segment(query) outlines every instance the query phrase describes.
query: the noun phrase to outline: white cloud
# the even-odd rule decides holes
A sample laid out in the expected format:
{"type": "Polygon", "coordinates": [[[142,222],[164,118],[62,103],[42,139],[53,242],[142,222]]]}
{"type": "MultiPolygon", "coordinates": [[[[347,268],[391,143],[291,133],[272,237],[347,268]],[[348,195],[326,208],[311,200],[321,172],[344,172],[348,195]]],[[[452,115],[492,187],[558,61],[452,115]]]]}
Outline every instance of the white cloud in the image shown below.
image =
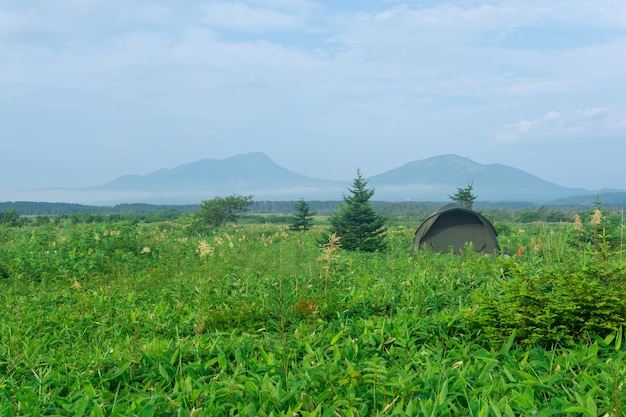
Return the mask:
{"type": "Polygon", "coordinates": [[[303,25],[305,16],[290,13],[274,9],[257,7],[252,7],[246,4],[238,2],[210,2],[203,6],[204,15],[202,19],[203,22],[213,28],[218,28],[242,31],[243,32],[257,32],[257,33],[288,30],[295,29],[303,25]]]}
{"type": "MultiPolygon", "coordinates": [[[[176,140],[182,150],[186,143],[196,157],[208,137],[223,141],[204,148],[226,157],[237,146],[259,143],[259,148],[239,151],[285,149],[293,137],[315,142],[318,149],[338,148],[336,166],[352,163],[344,160],[358,137],[362,155],[386,153],[376,160],[390,168],[408,158],[492,147],[493,131],[501,142],[519,142],[576,135],[625,131],[626,30],[622,0],[558,0],[550,1],[530,0],[418,2],[316,2],[301,0],[170,1],[166,0],[34,0],[24,1],[0,0],[0,112],[12,111],[26,121],[47,110],[54,114],[45,138],[83,140],[92,128],[94,137],[109,135],[133,152],[137,142],[176,140]],[[542,49],[543,31],[562,30],[556,37],[571,33],[580,37],[561,48],[542,49]],[[143,122],[163,123],[149,135],[126,130],[138,114],[143,122]],[[73,136],[61,127],[75,123],[84,131],[73,136]],[[91,122],[106,119],[105,132],[91,122]],[[589,34],[597,34],[593,43],[583,39],[589,34]],[[412,155],[398,149],[415,149],[412,155]],[[535,35],[534,44],[525,37],[535,35]]],[[[13,134],[26,144],[29,128],[22,127],[13,134]]]]}
{"type": "Polygon", "coordinates": [[[507,124],[497,135],[496,139],[500,142],[511,142],[534,141],[542,138],[559,139],[575,136],[588,135],[589,137],[598,136],[614,135],[619,132],[623,133],[626,126],[626,113],[618,111],[612,111],[605,107],[594,107],[590,108],[559,112],[551,110],[544,115],[534,119],[507,124]]]}

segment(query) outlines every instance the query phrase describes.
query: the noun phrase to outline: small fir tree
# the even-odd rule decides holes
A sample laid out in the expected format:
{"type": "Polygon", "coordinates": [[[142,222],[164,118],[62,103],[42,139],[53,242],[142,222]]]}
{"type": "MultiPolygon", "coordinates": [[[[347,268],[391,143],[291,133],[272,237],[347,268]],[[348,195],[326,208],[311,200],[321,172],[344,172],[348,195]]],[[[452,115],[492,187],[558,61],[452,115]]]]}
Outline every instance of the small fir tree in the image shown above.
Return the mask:
{"type": "Polygon", "coordinates": [[[453,195],[448,195],[451,200],[456,202],[468,208],[468,209],[472,209],[474,201],[477,197],[472,193],[473,187],[472,183],[468,182],[468,186],[464,188],[457,188],[457,192],[453,195]]]}
{"type": "Polygon", "coordinates": [[[339,211],[332,214],[329,219],[331,224],[330,232],[340,238],[342,248],[348,250],[370,252],[380,251],[386,249],[385,234],[385,218],[374,210],[369,202],[374,193],[374,189],[368,189],[366,181],[358,169],[357,176],[354,180],[352,188],[349,188],[350,195],[344,195],[344,203],[340,205],[339,211]]]}
{"type": "Polygon", "coordinates": [[[314,212],[310,212],[310,208],[308,204],[302,199],[296,203],[294,210],[295,210],[295,213],[293,216],[293,221],[289,228],[292,230],[296,230],[305,231],[309,230],[313,222],[313,217],[317,214],[314,212]]]}

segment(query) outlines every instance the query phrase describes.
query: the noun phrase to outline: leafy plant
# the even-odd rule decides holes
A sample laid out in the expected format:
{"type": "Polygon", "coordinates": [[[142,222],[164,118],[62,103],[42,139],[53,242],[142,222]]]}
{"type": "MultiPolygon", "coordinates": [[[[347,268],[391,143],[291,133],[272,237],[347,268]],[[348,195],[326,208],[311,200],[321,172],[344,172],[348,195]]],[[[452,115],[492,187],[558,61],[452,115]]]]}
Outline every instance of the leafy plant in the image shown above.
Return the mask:
{"type": "Polygon", "coordinates": [[[518,342],[526,346],[542,346],[569,345],[586,340],[594,333],[603,337],[626,325],[626,288],[623,284],[626,280],[626,268],[618,262],[610,259],[616,255],[609,252],[605,244],[602,252],[595,253],[589,264],[584,266],[559,264],[539,274],[528,273],[518,266],[508,269],[510,276],[498,285],[475,292],[472,297],[475,306],[467,310],[466,318],[471,326],[479,331],[480,338],[492,344],[502,343],[507,336],[514,333],[518,342]]]}
{"type": "Polygon", "coordinates": [[[386,230],[387,251],[338,251],[341,240],[318,246],[329,230],[319,224],[302,234],[271,224],[230,225],[205,231],[202,236],[191,235],[182,222],[141,223],[101,221],[0,228],[0,254],[11,274],[0,285],[0,416],[154,416],[273,415],[277,416],[554,415],[623,415],[625,401],[626,355],[617,296],[623,297],[624,268],[608,245],[599,242],[597,253],[561,238],[556,246],[563,255],[559,264],[547,239],[550,230],[509,225],[508,246],[529,248],[508,258],[466,253],[460,256],[432,253],[416,254],[406,250],[415,230],[411,227],[391,227],[386,230]],[[528,332],[517,326],[515,311],[525,317],[528,332]],[[481,300],[493,300],[491,311],[481,300]],[[559,325],[579,329],[574,334],[559,325]]]}
{"type": "Polygon", "coordinates": [[[223,197],[216,197],[210,200],[203,200],[200,205],[200,210],[196,216],[209,226],[216,227],[222,226],[227,223],[236,221],[238,214],[248,210],[253,203],[252,198],[254,196],[242,196],[233,195],[222,198],[223,197]]]}

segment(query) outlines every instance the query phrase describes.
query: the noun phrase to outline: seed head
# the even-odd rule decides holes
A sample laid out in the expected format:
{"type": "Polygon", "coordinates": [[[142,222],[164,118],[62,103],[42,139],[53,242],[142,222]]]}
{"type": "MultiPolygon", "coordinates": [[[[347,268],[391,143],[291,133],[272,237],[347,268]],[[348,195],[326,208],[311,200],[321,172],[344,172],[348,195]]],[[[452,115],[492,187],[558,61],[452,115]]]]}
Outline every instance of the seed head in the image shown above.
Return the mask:
{"type": "Polygon", "coordinates": [[[574,229],[578,231],[582,231],[583,227],[582,221],[580,215],[577,213],[575,213],[574,216],[574,229]]]}
{"type": "Polygon", "coordinates": [[[594,214],[592,218],[590,223],[595,226],[601,225],[600,224],[603,218],[603,216],[601,211],[598,207],[596,210],[595,208],[594,214]]]}

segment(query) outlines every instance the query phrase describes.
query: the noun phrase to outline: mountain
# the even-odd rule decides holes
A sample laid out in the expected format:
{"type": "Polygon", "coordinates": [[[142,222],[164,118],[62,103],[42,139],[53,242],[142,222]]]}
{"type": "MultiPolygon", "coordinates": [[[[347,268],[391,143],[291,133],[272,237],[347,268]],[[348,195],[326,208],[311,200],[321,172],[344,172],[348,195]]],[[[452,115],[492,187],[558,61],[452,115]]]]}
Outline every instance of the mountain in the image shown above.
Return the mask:
{"type": "MultiPolygon", "coordinates": [[[[205,159],[168,169],[161,169],[145,175],[125,175],[105,184],[78,190],[48,189],[44,195],[41,190],[37,191],[37,201],[59,201],[106,205],[125,203],[175,204],[195,204],[214,197],[234,194],[243,195],[253,195],[256,201],[323,200],[340,201],[353,181],[335,181],[312,178],[283,168],[261,153],[247,153],[223,159],[205,159]]],[[[501,164],[481,164],[459,155],[443,155],[411,162],[386,172],[367,178],[368,185],[376,189],[372,200],[385,201],[423,201],[440,202],[449,201],[449,196],[471,183],[478,202],[494,202],[554,203],[556,199],[565,199],[575,196],[596,196],[608,190],[594,191],[577,188],[567,188],[541,179],[524,171],[501,164]]],[[[25,201],[36,199],[24,197],[25,201]]]]}
{"type": "Polygon", "coordinates": [[[196,202],[216,196],[236,194],[243,195],[252,195],[258,200],[290,200],[312,197],[326,199],[339,199],[350,183],[312,178],[286,169],[278,165],[262,153],[247,153],[223,159],[205,159],[195,162],[181,165],[171,169],[161,169],[145,175],[126,175],[106,184],[90,188],[91,190],[115,193],[135,193],[142,195],[153,194],[148,200],[153,202],[158,201],[196,202]]]}
{"type": "Polygon", "coordinates": [[[367,182],[376,189],[376,197],[380,199],[408,200],[422,199],[439,201],[448,199],[448,194],[454,194],[459,187],[464,187],[471,183],[479,201],[516,201],[545,202],[569,196],[592,194],[593,192],[580,188],[567,188],[541,179],[524,171],[501,164],[481,164],[464,157],[450,154],[433,157],[408,163],[400,167],[381,174],[370,177],[367,182]]]}

